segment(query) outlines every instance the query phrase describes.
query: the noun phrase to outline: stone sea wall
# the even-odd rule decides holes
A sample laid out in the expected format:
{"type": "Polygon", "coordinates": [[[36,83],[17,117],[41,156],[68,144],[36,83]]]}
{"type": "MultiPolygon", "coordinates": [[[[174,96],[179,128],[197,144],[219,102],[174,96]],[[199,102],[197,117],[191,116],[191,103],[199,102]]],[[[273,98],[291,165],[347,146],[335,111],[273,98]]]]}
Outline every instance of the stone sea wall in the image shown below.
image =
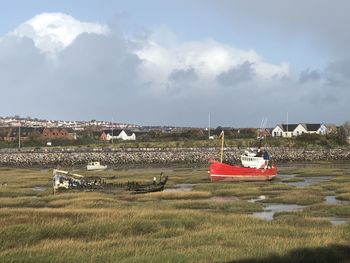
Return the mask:
{"type": "MultiPolygon", "coordinates": [[[[55,148],[36,149],[32,148],[22,149],[20,151],[13,149],[0,149],[0,166],[5,167],[38,167],[73,166],[86,165],[88,161],[99,161],[104,164],[115,166],[122,165],[140,165],[157,164],[161,165],[174,164],[205,164],[211,159],[219,159],[220,153],[220,148],[129,148],[125,149],[115,148],[95,148],[86,147],[82,148],[63,148],[59,149],[55,148]]],[[[322,149],[301,149],[278,147],[266,148],[269,152],[273,162],[313,161],[326,160],[350,160],[350,148],[322,149]]],[[[239,148],[225,148],[224,159],[227,161],[239,161],[241,155],[245,149],[239,148]]]]}

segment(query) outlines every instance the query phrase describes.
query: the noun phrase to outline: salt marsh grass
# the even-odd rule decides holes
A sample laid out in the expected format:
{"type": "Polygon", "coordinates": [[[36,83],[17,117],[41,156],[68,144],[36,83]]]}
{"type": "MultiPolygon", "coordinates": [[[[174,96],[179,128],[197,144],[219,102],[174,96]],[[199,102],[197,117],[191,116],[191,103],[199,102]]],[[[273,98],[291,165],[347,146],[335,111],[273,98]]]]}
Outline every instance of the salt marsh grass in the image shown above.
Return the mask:
{"type": "Polygon", "coordinates": [[[109,170],[99,173],[114,182],[125,182],[133,180],[150,181],[161,172],[169,176],[169,187],[176,189],[177,184],[185,183],[194,184],[192,191],[174,191],[135,195],[125,191],[95,192],[67,192],[52,195],[51,180],[52,171],[35,169],[0,169],[0,254],[1,262],[260,262],[289,262],[307,258],[308,253],[329,254],[335,253],[334,262],[343,262],[350,257],[350,223],[334,226],[327,220],[328,216],[350,217],[349,205],[324,205],[324,195],[333,190],[337,197],[347,200],[350,183],[348,179],[349,170],[341,168],[332,174],[332,168],[320,169],[307,167],[282,169],[280,172],[288,172],[292,169],[295,174],[328,174],[335,177],[329,181],[300,189],[279,181],[252,183],[210,184],[206,166],[201,169],[189,168],[159,168],[123,170],[109,170]],[[276,214],[274,221],[267,221],[252,217],[252,213],[263,209],[265,203],[248,201],[263,195],[267,198],[263,202],[276,202],[308,205],[302,211],[276,214]]]}

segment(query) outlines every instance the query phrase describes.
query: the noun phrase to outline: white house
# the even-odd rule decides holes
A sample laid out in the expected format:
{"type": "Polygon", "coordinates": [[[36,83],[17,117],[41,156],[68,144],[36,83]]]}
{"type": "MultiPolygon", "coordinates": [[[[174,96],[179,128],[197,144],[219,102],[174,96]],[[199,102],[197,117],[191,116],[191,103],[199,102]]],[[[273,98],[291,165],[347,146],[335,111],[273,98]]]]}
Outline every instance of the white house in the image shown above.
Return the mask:
{"type": "Polygon", "coordinates": [[[113,139],[112,138],[116,140],[120,139],[121,140],[136,140],[136,134],[129,130],[125,130],[115,129],[113,131],[111,130],[104,130],[100,136],[100,139],[109,141],[113,139]]]}
{"type": "Polygon", "coordinates": [[[136,140],[136,136],[135,133],[134,133],[129,130],[122,130],[116,138],[116,139],[129,140],[136,140]]]}
{"type": "Polygon", "coordinates": [[[298,123],[300,124],[284,124],[276,125],[276,126],[272,131],[271,135],[274,137],[291,137],[298,136],[304,133],[308,133],[310,134],[312,133],[323,134],[323,135],[327,133],[327,127],[323,124],[308,124],[302,123],[304,124],[298,123]]]}

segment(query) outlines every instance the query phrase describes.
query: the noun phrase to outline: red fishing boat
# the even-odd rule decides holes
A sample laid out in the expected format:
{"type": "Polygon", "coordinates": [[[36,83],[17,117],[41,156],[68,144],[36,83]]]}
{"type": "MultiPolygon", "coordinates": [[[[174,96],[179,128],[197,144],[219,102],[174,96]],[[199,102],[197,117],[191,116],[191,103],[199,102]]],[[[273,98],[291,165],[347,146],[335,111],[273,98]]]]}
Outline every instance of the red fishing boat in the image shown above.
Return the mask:
{"type": "Polygon", "coordinates": [[[261,151],[260,147],[256,150],[247,150],[241,157],[241,165],[237,165],[227,164],[222,162],[223,156],[224,134],[223,131],[220,136],[222,137],[221,156],[220,162],[212,160],[210,162],[210,166],[209,170],[210,174],[211,182],[226,181],[260,181],[271,180],[276,176],[277,172],[277,167],[271,164],[269,155],[267,151],[261,151]]]}

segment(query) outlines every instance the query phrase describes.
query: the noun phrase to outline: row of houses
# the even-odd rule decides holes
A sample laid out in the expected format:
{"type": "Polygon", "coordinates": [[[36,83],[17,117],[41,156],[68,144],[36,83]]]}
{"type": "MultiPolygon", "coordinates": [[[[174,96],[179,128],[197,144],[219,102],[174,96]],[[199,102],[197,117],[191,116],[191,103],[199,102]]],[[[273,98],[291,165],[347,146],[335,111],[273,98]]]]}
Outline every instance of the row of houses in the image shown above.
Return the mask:
{"type": "Polygon", "coordinates": [[[293,137],[298,136],[304,134],[319,134],[323,135],[327,134],[328,130],[326,126],[323,124],[315,124],[303,123],[300,123],[296,124],[282,124],[276,125],[276,127],[272,130],[271,135],[273,137],[293,137]]]}
{"type": "Polygon", "coordinates": [[[75,121],[53,120],[48,120],[35,118],[25,117],[27,118],[22,118],[18,116],[10,117],[0,117],[0,126],[5,127],[19,127],[17,126],[26,127],[35,127],[40,128],[38,127],[57,128],[72,128],[75,130],[83,130],[87,127],[95,127],[105,129],[113,128],[126,129],[126,128],[137,129],[141,127],[134,124],[116,123],[108,121],[93,120],[87,121],[75,121]]]}
{"type": "MultiPolygon", "coordinates": [[[[57,139],[74,140],[78,138],[75,130],[71,128],[47,128],[25,127],[14,127],[12,128],[6,128],[1,134],[2,140],[10,142],[13,141],[18,140],[20,134],[22,140],[31,139],[40,139],[49,141],[57,139]]],[[[297,124],[282,124],[276,125],[276,127],[272,129],[259,130],[259,136],[286,137],[293,137],[305,134],[310,134],[314,133],[323,135],[328,133],[329,129],[323,124],[312,124],[301,123],[297,124]]],[[[94,133],[94,137],[102,141],[123,140],[133,141],[136,140],[136,133],[128,129],[107,129],[94,133]]],[[[221,128],[216,132],[219,134],[223,128],[221,128]]],[[[237,130],[237,134],[240,134],[241,130],[237,130]]],[[[142,132],[138,132],[137,135],[142,135],[142,132]]],[[[254,128],[253,135],[256,131],[254,128]]]]}
{"type": "Polygon", "coordinates": [[[71,128],[45,128],[25,127],[20,127],[15,128],[10,128],[5,130],[4,135],[2,139],[5,141],[11,142],[17,140],[18,140],[19,136],[20,136],[22,140],[33,139],[53,140],[56,139],[74,140],[76,139],[76,135],[75,131],[71,128]]]}

